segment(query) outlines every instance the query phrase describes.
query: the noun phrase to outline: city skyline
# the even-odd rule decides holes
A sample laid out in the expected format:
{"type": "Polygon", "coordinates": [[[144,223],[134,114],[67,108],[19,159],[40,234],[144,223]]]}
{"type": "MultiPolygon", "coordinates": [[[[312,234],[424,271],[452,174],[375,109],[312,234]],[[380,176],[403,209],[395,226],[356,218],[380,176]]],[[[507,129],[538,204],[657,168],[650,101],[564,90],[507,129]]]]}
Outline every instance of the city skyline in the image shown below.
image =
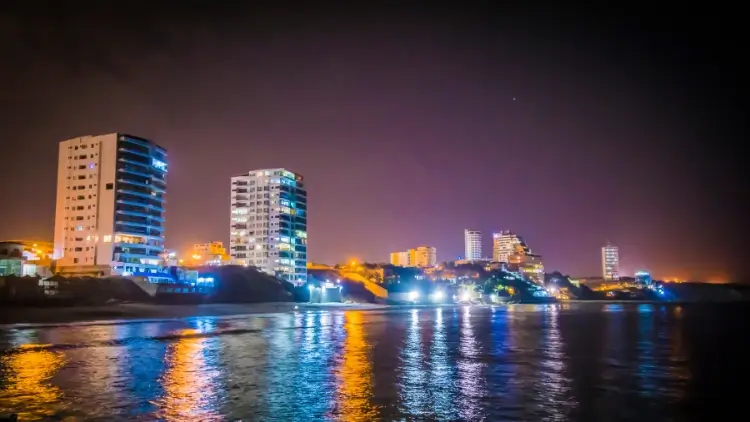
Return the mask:
{"type": "Polygon", "coordinates": [[[219,239],[228,245],[229,205],[225,187],[230,177],[253,168],[285,167],[306,176],[311,199],[309,261],[334,262],[354,257],[375,262],[408,245],[429,244],[439,249],[441,260],[464,255],[463,231],[467,226],[487,234],[503,226],[521,234],[544,259],[545,268],[575,275],[600,274],[600,247],[607,238],[620,247],[622,274],[646,268],[657,278],[741,280],[749,272],[741,263],[742,217],[736,203],[737,156],[707,146],[737,141],[738,112],[727,89],[742,67],[717,66],[716,43],[709,33],[688,52],[673,52],[670,36],[695,30],[685,22],[670,22],[670,32],[650,20],[636,24],[651,36],[643,38],[618,32],[618,25],[596,26],[581,16],[589,31],[584,38],[571,22],[554,24],[551,16],[505,15],[492,8],[460,8],[414,15],[389,10],[304,10],[317,18],[300,27],[274,11],[228,6],[203,10],[155,6],[138,31],[125,34],[114,29],[140,15],[127,10],[107,15],[96,8],[67,8],[61,21],[28,9],[7,15],[2,53],[14,65],[0,69],[4,92],[0,139],[13,147],[0,161],[7,174],[19,176],[8,186],[0,238],[53,239],[57,143],[76,136],[123,131],[148,138],[171,151],[165,246],[182,249],[196,243],[219,239]],[[15,28],[33,22],[31,36],[15,28]],[[544,23],[544,33],[523,37],[544,23]],[[93,38],[79,30],[85,26],[98,34],[93,38]],[[714,253],[705,255],[705,244],[712,244],[714,253]]]}

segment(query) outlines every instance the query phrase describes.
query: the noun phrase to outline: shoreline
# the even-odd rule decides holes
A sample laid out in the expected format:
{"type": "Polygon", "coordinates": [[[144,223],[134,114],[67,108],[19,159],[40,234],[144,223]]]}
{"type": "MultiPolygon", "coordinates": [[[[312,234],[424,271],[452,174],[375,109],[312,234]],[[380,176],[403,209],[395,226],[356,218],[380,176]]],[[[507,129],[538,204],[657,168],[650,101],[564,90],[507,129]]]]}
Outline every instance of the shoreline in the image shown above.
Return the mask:
{"type": "MultiPolygon", "coordinates": [[[[17,307],[0,309],[0,330],[18,328],[69,325],[101,325],[122,324],[132,322],[157,322],[197,317],[240,318],[247,316],[266,314],[280,314],[298,311],[327,310],[337,311],[348,310],[358,310],[365,311],[414,308],[426,308],[446,306],[462,307],[467,305],[456,304],[366,304],[271,302],[269,303],[223,304],[198,304],[194,305],[182,304],[167,305],[143,303],[126,303],[92,306],[54,307],[45,308],[39,307],[17,307]]],[[[670,305],[734,303],[743,303],[743,301],[702,302],[686,301],[570,300],[569,300],[552,303],[477,304],[469,306],[493,306],[502,307],[512,305],[561,305],[570,304],[579,305],[583,304],[600,305],[610,304],[623,305],[670,305]]]]}
{"type": "Polygon", "coordinates": [[[48,308],[30,307],[5,308],[0,310],[0,329],[64,325],[80,325],[113,324],[133,322],[155,322],[197,317],[239,318],[252,315],[288,313],[303,310],[370,310],[387,308],[387,305],[364,304],[319,304],[284,302],[273,302],[269,303],[229,304],[164,305],[141,303],[130,303],[96,306],[52,307],[48,308]]]}

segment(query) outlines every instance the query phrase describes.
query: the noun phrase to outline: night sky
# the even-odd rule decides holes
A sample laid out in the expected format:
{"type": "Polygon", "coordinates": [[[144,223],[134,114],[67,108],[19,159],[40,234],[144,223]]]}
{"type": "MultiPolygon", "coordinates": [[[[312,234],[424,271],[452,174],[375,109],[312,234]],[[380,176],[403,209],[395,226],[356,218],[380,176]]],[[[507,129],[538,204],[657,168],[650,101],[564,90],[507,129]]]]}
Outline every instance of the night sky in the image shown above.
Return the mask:
{"type": "Polygon", "coordinates": [[[601,12],[502,10],[487,3],[439,2],[441,8],[426,8],[427,2],[361,2],[345,7],[251,7],[239,2],[114,2],[75,2],[9,2],[0,4],[0,126],[3,201],[0,238],[53,239],[57,142],[77,136],[120,131],[152,139],[169,150],[167,246],[183,250],[196,241],[228,240],[230,176],[256,168],[283,167],[305,175],[309,194],[309,258],[329,264],[351,258],[386,262],[389,252],[424,244],[437,246],[439,261],[463,255],[463,229],[483,230],[485,255],[491,255],[491,230],[510,229],[525,237],[533,251],[543,254],[545,267],[578,276],[600,275],[600,248],[607,240],[619,245],[624,275],[645,267],[658,277],[740,280],[747,276],[746,213],[740,206],[747,198],[741,176],[744,134],[741,77],[747,74],[739,18],[683,6],[660,13],[652,8],[601,12]]]}

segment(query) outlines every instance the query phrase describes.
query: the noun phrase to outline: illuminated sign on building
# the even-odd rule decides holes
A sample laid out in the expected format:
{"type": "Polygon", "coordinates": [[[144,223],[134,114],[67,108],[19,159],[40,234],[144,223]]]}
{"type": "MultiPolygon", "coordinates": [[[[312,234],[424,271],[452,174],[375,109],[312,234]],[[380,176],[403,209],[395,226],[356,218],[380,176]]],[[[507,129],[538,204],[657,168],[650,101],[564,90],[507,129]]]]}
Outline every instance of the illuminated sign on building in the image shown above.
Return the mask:
{"type": "Polygon", "coordinates": [[[152,166],[162,171],[166,172],[167,170],[167,164],[161,161],[154,158],[152,158],[152,166]]]}

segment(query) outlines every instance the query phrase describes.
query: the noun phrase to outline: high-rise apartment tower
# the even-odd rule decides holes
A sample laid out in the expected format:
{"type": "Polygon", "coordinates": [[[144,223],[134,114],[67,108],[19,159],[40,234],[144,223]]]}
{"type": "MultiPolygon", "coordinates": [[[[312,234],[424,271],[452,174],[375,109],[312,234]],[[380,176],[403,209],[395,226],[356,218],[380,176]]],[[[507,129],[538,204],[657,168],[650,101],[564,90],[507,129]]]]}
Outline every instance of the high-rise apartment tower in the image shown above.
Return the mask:
{"type": "Polygon", "coordinates": [[[236,264],[253,266],[267,273],[297,284],[305,283],[307,279],[307,196],[302,176],[281,168],[256,170],[231,178],[230,256],[236,264]]]}

